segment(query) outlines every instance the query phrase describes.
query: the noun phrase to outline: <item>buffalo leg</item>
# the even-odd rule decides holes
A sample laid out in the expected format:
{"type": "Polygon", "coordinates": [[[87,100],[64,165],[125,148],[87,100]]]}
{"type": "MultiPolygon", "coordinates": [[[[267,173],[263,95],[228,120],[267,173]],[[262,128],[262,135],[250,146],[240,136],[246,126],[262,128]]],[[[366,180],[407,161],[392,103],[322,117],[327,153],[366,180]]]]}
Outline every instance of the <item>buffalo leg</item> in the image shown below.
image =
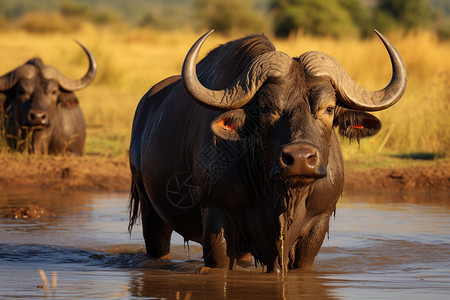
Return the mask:
{"type": "Polygon", "coordinates": [[[204,263],[206,267],[217,268],[224,268],[231,267],[229,258],[227,256],[227,248],[225,239],[224,234],[223,217],[221,212],[217,209],[211,207],[204,211],[203,216],[203,226],[204,230],[203,235],[203,251],[204,263]]]}
{"type": "Polygon", "coordinates": [[[308,268],[312,267],[314,260],[320,249],[326,234],[329,229],[329,223],[330,213],[325,214],[320,216],[318,220],[316,221],[308,235],[300,240],[297,244],[295,248],[295,257],[294,262],[291,262],[290,268],[308,268]]]}
{"type": "Polygon", "coordinates": [[[171,236],[173,229],[163,221],[151,205],[150,201],[146,201],[147,207],[143,208],[142,213],[142,221],[143,235],[145,242],[146,247],[147,255],[152,258],[163,259],[168,259],[170,251],[170,244],[171,236]]]}

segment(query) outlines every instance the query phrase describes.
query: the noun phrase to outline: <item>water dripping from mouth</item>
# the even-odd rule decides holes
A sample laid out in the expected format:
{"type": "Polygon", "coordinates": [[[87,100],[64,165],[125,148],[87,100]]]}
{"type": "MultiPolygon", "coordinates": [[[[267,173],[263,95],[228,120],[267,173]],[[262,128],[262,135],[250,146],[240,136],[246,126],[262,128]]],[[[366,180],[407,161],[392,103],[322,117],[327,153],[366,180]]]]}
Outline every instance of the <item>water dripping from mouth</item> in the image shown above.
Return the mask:
{"type": "Polygon", "coordinates": [[[189,241],[188,239],[184,239],[184,246],[185,254],[187,254],[187,256],[188,260],[190,260],[190,250],[189,241]],[[186,247],[187,249],[187,253],[186,252],[186,247]]]}

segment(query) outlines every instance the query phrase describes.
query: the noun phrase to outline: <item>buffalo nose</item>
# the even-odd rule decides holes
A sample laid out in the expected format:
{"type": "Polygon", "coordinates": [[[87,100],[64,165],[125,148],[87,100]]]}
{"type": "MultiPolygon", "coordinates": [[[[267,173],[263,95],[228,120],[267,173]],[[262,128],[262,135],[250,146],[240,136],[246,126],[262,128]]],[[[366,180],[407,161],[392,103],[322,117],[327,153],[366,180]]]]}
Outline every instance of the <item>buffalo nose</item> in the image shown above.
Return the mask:
{"type": "Polygon", "coordinates": [[[43,111],[30,111],[27,116],[29,124],[33,126],[36,125],[44,125],[48,124],[48,120],[47,113],[43,111]]]}
{"type": "Polygon", "coordinates": [[[284,175],[289,176],[299,176],[314,177],[318,178],[326,176],[326,170],[322,156],[319,150],[314,146],[308,143],[296,143],[285,146],[281,149],[279,160],[279,166],[282,170],[284,175]]]}

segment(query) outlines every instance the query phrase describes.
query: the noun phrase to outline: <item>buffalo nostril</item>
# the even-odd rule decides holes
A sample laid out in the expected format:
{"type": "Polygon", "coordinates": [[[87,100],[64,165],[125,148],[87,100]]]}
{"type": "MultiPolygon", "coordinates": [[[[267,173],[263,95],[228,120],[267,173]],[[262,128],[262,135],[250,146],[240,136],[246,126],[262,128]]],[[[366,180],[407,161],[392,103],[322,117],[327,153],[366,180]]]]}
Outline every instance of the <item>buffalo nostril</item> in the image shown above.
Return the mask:
{"type": "Polygon", "coordinates": [[[318,155],[316,153],[312,153],[308,155],[307,154],[306,160],[309,166],[315,166],[317,164],[318,160],[318,155]]]}
{"type": "Polygon", "coordinates": [[[291,153],[289,153],[283,152],[281,155],[281,161],[287,166],[291,166],[293,165],[295,160],[291,153]]]}
{"type": "Polygon", "coordinates": [[[32,120],[34,120],[36,117],[34,113],[30,113],[29,115],[29,119],[32,120]]]}

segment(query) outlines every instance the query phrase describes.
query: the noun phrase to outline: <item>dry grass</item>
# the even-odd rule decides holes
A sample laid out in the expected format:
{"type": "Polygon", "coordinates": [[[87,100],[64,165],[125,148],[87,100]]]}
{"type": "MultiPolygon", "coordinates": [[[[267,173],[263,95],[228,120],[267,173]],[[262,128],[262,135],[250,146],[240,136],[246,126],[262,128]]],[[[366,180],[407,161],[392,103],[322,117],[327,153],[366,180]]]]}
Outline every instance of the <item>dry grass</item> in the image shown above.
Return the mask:
{"type": "MultiPolygon", "coordinates": [[[[0,73],[3,74],[34,56],[41,56],[45,63],[54,65],[71,78],[81,77],[87,69],[87,60],[81,50],[71,39],[75,38],[90,48],[97,58],[99,65],[99,75],[90,87],[77,93],[88,124],[86,152],[113,155],[125,154],[128,148],[134,111],[141,97],[154,84],[165,77],[179,73],[186,52],[199,35],[190,31],[182,32],[163,32],[109,28],[95,28],[86,22],[79,25],[79,29],[70,35],[61,33],[31,34],[15,30],[0,33],[0,73]]],[[[424,152],[442,153],[448,156],[450,143],[450,55],[450,42],[438,42],[435,35],[428,32],[416,32],[405,36],[393,33],[387,35],[402,55],[408,71],[408,88],[402,100],[392,108],[375,114],[382,120],[384,127],[378,135],[358,145],[349,145],[343,140],[344,156],[349,157],[374,154],[378,151],[382,153],[401,153],[424,152]],[[390,136],[380,148],[390,129],[390,136]]],[[[309,49],[323,51],[337,58],[354,80],[367,89],[378,89],[384,87],[390,79],[391,69],[388,56],[381,43],[374,34],[374,38],[362,41],[351,37],[338,40],[305,36],[292,37],[288,40],[272,40],[278,49],[296,57],[309,49]]],[[[217,45],[236,37],[223,37],[214,33],[204,47],[203,54],[217,45]]]]}

